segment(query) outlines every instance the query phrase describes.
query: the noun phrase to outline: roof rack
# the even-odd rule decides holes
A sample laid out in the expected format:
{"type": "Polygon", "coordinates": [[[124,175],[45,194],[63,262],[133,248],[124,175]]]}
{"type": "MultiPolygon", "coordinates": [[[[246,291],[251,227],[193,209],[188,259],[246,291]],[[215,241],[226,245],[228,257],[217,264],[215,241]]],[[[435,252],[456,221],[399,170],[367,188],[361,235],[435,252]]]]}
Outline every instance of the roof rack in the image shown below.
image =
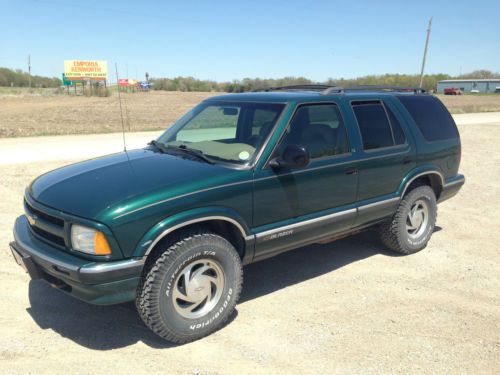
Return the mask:
{"type": "Polygon", "coordinates": [[[365,91],[388,92],[392,92],[413,93],[417,94],[426,92],[426,90],[422,88],[385,85],[364,85],[352,86],[344,88],[339,86],[310,84],[308,85],[295,85],[283,86],[260,88],[252,91],[257,92],[287,91],[314,91],[320,93],[321,95],[340,94],[347,92],[365,91]]]}
{"type": "Polygon", "coordinates": [[[321,92],[334,86],[326,85],[306,84],[308,85],[298,85],[280,86],[260,88],[252,91],[257,92],[261,92],[282,91],[316,91],[321,92]]]}
{"type": "Polygon", "coordinates": [[[344,91],[366,91],[389,92],[401,92],[414,93],[416,94],[421,93],[425,93],[426,91],[425,89],[417,87],[409,87],[389,85],[358,85],[356,86],[352,86],[344,88],[344,91]]]}

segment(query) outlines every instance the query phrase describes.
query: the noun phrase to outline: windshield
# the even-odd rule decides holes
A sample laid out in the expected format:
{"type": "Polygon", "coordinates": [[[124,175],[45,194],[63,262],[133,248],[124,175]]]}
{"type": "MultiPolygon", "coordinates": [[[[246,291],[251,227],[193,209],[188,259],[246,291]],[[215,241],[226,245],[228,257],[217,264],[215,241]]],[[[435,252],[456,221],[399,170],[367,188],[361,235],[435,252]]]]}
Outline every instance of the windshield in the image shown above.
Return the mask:
{"type": "Polygon", "coordinates": [[[215,162],[221,161],[245,165],[250,163],[263,145],[266,139],[279,117],[285,105],[272,103],[218,102],[207,101],[202,103],[186,114],[156,140],[167,146],[200,151],[215,162]]]}

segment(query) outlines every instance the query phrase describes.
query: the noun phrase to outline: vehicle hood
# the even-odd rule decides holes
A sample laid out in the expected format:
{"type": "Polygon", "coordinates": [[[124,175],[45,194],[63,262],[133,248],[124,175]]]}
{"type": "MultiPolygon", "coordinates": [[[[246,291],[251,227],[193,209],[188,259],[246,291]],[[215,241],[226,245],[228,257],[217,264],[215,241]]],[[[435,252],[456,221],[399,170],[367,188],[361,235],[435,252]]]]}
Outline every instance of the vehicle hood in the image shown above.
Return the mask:
{"type": "Polygon", "coordinates": [[[142,196],[160,191],[177,190],[181,186],[183,191],[195,190],[204,185],[214,185],[229,178],[239,171],[219,165],[213,165],[172,155],[154,152],[147,149],[124,152],[90,160],[67,166],[47,173],[35,179],[28,188],[28,194],[39,203],[67,213],[89,219],[97,219],[102,212],[131,200],[135,197],[142,196]]]}

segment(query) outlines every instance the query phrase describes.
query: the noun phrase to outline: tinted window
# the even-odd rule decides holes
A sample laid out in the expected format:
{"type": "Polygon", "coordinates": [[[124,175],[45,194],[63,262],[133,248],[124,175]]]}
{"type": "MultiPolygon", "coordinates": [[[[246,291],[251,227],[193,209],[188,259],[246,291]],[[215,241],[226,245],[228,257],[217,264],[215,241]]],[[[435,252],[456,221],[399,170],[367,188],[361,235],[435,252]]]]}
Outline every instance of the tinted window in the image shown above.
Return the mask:
{"type": "Polygon", "coordinates": [[[455,123],[448,111],[441,102],[441,101],[433,96],[425,96],[411,95],[405,96],[401,95],[398,98],[408,111],[413,118],[426,140],[433,141],[455,138],[459,136],[455,123]]]}
{"type": "Polygon", "coordinates": [[[340,115],[336,106],[332,105],[317,105],[313,106],[302,107],[308,111],[309,119],[310,124],[323,124],[327,125],[332,128],[338,128],[340,121],[340,115]]]}
{"type": "Polygon", "coordinates": [[[281,151],[289,144],[297,144],[305,146],[309,151],[311,158],[319,158],[341,154],[349,152],[349,147],[347,134],[339,111],[336,105],[309,105],[300,107],[295,114],[288,130],[284,137],[280,146],[281,151]]]}
{"type": "Polygon", "coordinates": [[[391,128],[384,108],[380,103],[366,103],[358,104],[354,103],[353,108],[360,130],[364,147],[365,150],[394,146],[391,128]]]}
{"type": "Polygon", "coordinates": [[[252,128],[252,135],[259,135],[265,131],[267,132],[269,127],[273,124],[279,115],[280,111],[273,108],[263,109],[258,108],[253,111],[252,128]]]}
{"type": "Polygon", "coordinates": [[[398,145],[404,144],[406,141],[405,135],[403,130],[399,121],[389,107],[386,106],[387,113],[389,114],[389,117],[391,124],[393,132],[395,144],[398,145]]]}

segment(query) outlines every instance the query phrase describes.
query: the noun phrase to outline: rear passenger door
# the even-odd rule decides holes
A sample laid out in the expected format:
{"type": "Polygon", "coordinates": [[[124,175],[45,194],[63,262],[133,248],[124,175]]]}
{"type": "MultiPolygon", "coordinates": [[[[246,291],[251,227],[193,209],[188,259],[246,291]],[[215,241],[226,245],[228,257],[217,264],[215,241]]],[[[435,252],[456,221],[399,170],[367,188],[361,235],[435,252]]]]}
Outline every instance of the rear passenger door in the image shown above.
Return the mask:
{"type": "Polygon", "coordinates": [[[415,145],[410,133],[404,124],[403,119],[390,100],[363,100],[350,102],[362,141],[362,150],[358,151],[359,159],[358,167],[359,173],[359,180],[357,200],[360,207],[356,221],[356,225],[364,224],[391,214],[398,202],[394,195],[403,179],[416,165],[416,152],[415,145]]]}

